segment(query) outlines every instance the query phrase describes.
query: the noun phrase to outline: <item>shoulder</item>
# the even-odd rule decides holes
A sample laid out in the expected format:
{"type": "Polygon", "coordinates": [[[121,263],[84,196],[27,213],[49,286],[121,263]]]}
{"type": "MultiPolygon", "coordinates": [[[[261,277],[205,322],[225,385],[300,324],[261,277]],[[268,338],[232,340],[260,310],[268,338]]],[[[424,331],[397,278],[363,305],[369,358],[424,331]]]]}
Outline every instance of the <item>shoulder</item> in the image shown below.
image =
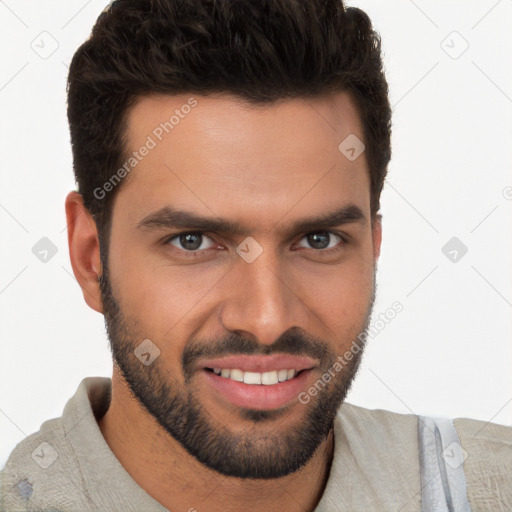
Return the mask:
{"type": "Polygon", "coordinates": [[[418,440],[418,416],[414,414],[402,414],[380,409],[369,409],[347,403],[343,403],[339,411],[335,423],[335,439],[345,443],[357,459],[371,467],[378,468],[390,474],[398,472],[409,472],[409,475],[419,481],[418,440]]]}
{"type": "MultiPolygon", "coordinates": [[[[464,460],[463,467],[466,480],[468,498],[473,510],[512,510],[512,427],[466,418],[455,418],[451,420],[459,438],[464,460]]],[[[382,457],[387,457],[395,469],[401,468],[418,474],[419,466],[419,414],[403,414],[377,409],[369,409],[344,403],[338,412],[336,426],[338,437],[343,437],[353,450],[357,452],[359,460],[364,460],[369,464],[376,464],[384,468],[387,464],[378,460],[382,457]]]]}
{"type": "Polygon", "coordinates": [[[81,382],[75,395],[67,402],[62,416],[44,422],[38,431],[28,436],[15,446],[0,474],[0,489],[1,503],[0,510],[8,512],[13,511],[43,510],[48,511],[73,511],[90,509],[91,502],[84,481],[79,460],[76,451],[76,442],[72,442],[77,431],[85,428],[86,432],[82,439],[92,430],[89,426],[95,421],[90,399],[95,399],[100,403],[108,392],[109,379],[99,378],[86,378],[81,382]]]}
{"type": "Polygon", "coordinates": [[[333,461],[333,478],[339,482],[343,482],[344,490],[337,490],[337,498],[350,509],[357,503],[361,510],[395,510],[399,508],[405,512],[415,512],[421,508],[421,495],[420,472],[418,453],[418,417],[413,414],[401,414],[380,409],[368,409],[344,402],[339,410],[334,425],[335,455],[333,461]]]}
{"type": "Polygon", "coordinates": [[[512,510],[512,427],[466,418],[457,418],[452,421],[458,434],[463,452],[465,473],[469,499],[474,510],[512,510]]]}
{"type": "Polygon", "coordinates": [[[73,510],[79,503],[74,498],[74,493],[69,491],[69,482],[74,481],[75,486],[79,488],[80,477],[78,468],[76,464],[69,464],[75,459],[71,448],[66,442],[64,430],[60,417],[44,422],[39,431],[30,435],[15,446],[0,474],[0,490],[2,498],[2,505],[1,510],[10,511],[46,510],[63,511],[73,510]]]}
{"type": "Polygon", "coordinates": [[[361,437],[392,440],[404,439],[404,437],[417,439],[418,423],[418,416],[415,414],[404,414],[381,409],[370,409],[347,403],[344,403],[338,411],[338,421],[342,424],[344,429],[356,434],[361,437]]]}

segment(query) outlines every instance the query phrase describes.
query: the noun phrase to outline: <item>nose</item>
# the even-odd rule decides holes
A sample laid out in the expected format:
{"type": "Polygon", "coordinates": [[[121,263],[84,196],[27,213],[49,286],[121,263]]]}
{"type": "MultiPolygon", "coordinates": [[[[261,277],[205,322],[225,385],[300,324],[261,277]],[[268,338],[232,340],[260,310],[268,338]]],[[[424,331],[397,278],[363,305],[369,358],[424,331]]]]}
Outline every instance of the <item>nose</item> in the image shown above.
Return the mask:
{"type": "Polygon", "coordinates": [[[258,339],[259,343],[269,345],[290,328],[295,326],[304,327],[304,323],[308,317],[308,312],[297,294],[292,272],[284,267],[278,256],[272,250],[263,248],[263,253],[250,263],[241,258],[234,263],[234,267],[224,281],[225,291],[225,299],[221,312],[222,326],[227,330],[258,339]]]}

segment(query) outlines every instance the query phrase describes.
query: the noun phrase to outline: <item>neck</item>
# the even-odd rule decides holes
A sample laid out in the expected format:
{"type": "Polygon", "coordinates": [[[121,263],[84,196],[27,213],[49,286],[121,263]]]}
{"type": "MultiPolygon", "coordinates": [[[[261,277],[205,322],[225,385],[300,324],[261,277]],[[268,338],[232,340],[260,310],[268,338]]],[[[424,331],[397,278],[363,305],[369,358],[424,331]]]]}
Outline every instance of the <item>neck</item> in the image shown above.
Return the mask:
{"type": "Polygon", "coordinates": [[[265,480],[242,479],[223,475],[203,465],[187,452],[173,437],[169,435],[132,395],[126,383],[115,368],[113,376],[111,405],[105,415],[97,422],[109,447],[125,469],[140,487],[167,509],[174,510],[221,512],[239,511],[250,512],[282,509],[291,512],[313,511],[321,498],[328,478],[334,450],[334,438],[332,429],[305,466],[296,472],[281,478],[265,480]]]}

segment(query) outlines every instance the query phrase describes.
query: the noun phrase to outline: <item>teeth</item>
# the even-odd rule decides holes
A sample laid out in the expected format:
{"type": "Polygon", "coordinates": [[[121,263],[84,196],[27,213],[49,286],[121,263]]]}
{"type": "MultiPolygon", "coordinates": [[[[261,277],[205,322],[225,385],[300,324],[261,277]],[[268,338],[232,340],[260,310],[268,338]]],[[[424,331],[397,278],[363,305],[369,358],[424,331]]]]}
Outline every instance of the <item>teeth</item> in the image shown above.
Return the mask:
{"type": "Polygon", "coordinates": [[[241,382],[244,382],[244,372],[238,369],[231,369],[230,372],[229,378],[231,378],[233,380],[241,382]]]}
{"type": "Polygon", "coordinates": [[[270,385],[277,384],[278,382],[278,372],[276,371],[269,371],[271,372],[266,372],[261,374],[261,383],[265,385],[270,385]]]}
{"type": "Polygon", "coordinates": [[[279,382],[282,382],[287,380],[288,370],[284,369],[278,371],[278,378],[279,382]]]}
{"type": "Polygon", "coordinates": [[[244,372],[239,369],[229,369],[213,368],[214,373],[223,377],[247,384],[272,385],[294,378],[297,372],[293,369],[284,369],[277,371],[272,371],[260,373],[258,372],[244,372]]]}
{"type": "Polygon", "coordinates": [[[243,379],[244,383],[249,384],[261,384],[261,380],[262,374],[254,372],[244,372],[243,377],[243,379]]]}

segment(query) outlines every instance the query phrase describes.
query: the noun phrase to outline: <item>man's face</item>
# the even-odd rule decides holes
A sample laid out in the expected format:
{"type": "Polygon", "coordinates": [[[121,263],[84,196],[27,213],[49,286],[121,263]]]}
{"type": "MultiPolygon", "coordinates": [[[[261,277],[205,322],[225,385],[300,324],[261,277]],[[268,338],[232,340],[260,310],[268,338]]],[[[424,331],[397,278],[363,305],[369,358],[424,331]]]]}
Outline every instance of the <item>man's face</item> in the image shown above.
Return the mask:
{"type": "Polygon", "coordinates": [[[370,214],[370,186],[365,154],[351,161],[337,147],[351,133],[363,141],[363,132],[354,104],[345,93],[333,96],[307,100],[295,99],[255,108],[230,96],[193,96],[197,103],[192,109],[184,108],[191,95],[145,97],[128,112],[127,144],[130,153],[145,145],[151,149],[139,153],[139,159],[114,200],[108,262],[103,261],[102,303],[115,361],[137,399],[168,433],[203,464],[225,475],[249,478],[275,478],[294,472],[305,464],[326,437],[358,367],[362,350],[336,372],[332,366],[368,325],[375,294],[375,266],[380,244],[380,223],[372,224],[370,214]],[[165,208],[215,220],[222,218],[243,229],[211,229],[169,213],[165,208]],[[346,208],[345,217],[327,227],[319,222],[295,228],[303,220],[321,217],[346,208]],[[298,396],[316,384],[317,393],[305,404],[298,396]],[[179,109],[180,115],[167,134],[161,126],[179,109]],[[322,380],[330,368],[334,377],[322,380]],[[176,228],[169,222],[182,219],[176,228]]]}

